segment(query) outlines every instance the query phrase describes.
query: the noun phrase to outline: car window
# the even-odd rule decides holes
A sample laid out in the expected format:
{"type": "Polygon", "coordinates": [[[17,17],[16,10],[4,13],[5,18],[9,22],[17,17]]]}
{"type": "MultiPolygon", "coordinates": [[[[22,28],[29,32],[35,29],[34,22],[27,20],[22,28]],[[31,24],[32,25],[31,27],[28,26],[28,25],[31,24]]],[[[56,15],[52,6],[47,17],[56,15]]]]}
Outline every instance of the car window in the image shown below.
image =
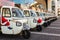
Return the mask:
{"type": "Polygon", "coordinates": [[[50,14],[45,14],[45,16],[50,16],[50,14]]]}
{"type": "Polygon", "coordinates": [[[43,16],[42,12],[41,14],[40,12],[40,16],[43,16]]]}
{"type": "Polygon", "coordinates": [[[35,17],[36,15],[34,11],[30,11],[32,17],[35,17]]]}
{"type": "Polygon", "coordinates": [[[30,14],[28,10],[24,10],[24,14],[26,17],[30,17],[30,14]]]}
{"type": "Polygon", "coordinates": [[[11,17],[11,12],[9,8],[3,8],[2,11],[2,15],[5,17],[11,17]]]}
{"type": "Polygon", "coordinates": [[[14,17],[18,17],[18,15],[16,9],[13,8],[12,11],[12,16],[14,17]]]}
{"type": "Polygon", "coordinates": [[[44,13],[40,13],[40,16],[45,16],[45,14],[44,13]]]}
{"type": "Polygon", "coordinates": [[[49,15],[47,14],[46,12],[45,16],[49,15]]]}
{"type": "Polygon", "coordinates": [[[15,8],[12,8],[12,16],[15,17],[23,17],[22,13],[19,9],[15,8]]]}
{"type": "Polygon", "coordinates": [[[39,16],[39,12],[36,12],[37,16],[39,16]]]}

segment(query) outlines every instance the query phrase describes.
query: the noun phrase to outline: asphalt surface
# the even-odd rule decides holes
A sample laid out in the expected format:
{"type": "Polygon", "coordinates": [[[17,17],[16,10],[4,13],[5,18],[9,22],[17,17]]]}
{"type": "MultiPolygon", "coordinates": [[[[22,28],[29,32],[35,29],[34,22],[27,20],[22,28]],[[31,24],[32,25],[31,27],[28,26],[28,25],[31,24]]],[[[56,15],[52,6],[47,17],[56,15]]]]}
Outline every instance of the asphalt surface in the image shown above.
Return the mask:
{"type": "Polygon", "coordinates": [[[46,28],[45,28],[40,32],[31,31],[31,37],[29,39],[25,39],[20,36],[12,36],[4,35],[0,35],[0,40],[60,40],[60,17],[59,19],[52,23],[51,24],[51,25],[46,28]]]}

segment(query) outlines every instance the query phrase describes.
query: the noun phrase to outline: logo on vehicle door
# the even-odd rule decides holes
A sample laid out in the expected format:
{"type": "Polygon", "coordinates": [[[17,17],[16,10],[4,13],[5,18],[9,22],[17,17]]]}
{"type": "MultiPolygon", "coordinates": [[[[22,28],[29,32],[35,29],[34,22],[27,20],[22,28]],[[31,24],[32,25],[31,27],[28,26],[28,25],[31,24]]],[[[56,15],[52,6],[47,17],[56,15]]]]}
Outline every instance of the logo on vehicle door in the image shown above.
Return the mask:
{"type": "Polygon", "coordinates": [[[34,17],[33,22],[33,23],[37,23],[37,21],[34,17]]]}

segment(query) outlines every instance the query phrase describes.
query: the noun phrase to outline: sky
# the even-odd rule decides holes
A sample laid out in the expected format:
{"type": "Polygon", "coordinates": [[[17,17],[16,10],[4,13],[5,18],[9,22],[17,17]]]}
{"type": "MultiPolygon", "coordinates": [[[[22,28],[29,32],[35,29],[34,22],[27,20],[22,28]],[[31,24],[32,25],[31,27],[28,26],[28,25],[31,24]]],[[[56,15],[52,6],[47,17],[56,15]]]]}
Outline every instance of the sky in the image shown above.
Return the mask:
{"type": "Polygon", "coordinates": [[[15,3],[20,4],[31,3],[35,2],[33,1],[35,0],[13,0],[15,3]]]}
{"type": "Polygon", "coordinates": [[[0,0],[0,6],[4,6],[2,5],[6,6],[10,5],[8,6],[14,6],[14,2],[10,2],[9,0],[0,0]]]}

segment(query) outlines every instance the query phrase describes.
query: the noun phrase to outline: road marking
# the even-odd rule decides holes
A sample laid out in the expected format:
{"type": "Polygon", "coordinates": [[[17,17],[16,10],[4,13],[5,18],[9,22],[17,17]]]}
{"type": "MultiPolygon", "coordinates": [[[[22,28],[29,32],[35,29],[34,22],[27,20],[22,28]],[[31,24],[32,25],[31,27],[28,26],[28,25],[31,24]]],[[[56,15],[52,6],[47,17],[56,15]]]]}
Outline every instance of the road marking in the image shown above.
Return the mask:
{"type": "Polygon", "coordinates": [[[53,25],[60,25],[60,24],[50,24],[53,25]]]}
{"type": "Polygon", "coordinates": [[[60,23],[56,23],[58,22],[54,23],[51,24],[60,24],[60,23]]]}
{"type": "Polygon", "coordinates": [[[37,34],[45,35],[54,36],[59,36],[60,38],[60,34],[55,34],[49,33],[37,32],[32,32],[30,33],[37,34]]]}
{"type": "Polygon", "coordinates": [[[60,23],[51,23],[51,25],[58,24],[60,24],[60,23]]]}
{"type": "Polygon", "coordinates": [[[46,27],[49,28],[56,29],[60,29],[60,27],[46,27]]]}

